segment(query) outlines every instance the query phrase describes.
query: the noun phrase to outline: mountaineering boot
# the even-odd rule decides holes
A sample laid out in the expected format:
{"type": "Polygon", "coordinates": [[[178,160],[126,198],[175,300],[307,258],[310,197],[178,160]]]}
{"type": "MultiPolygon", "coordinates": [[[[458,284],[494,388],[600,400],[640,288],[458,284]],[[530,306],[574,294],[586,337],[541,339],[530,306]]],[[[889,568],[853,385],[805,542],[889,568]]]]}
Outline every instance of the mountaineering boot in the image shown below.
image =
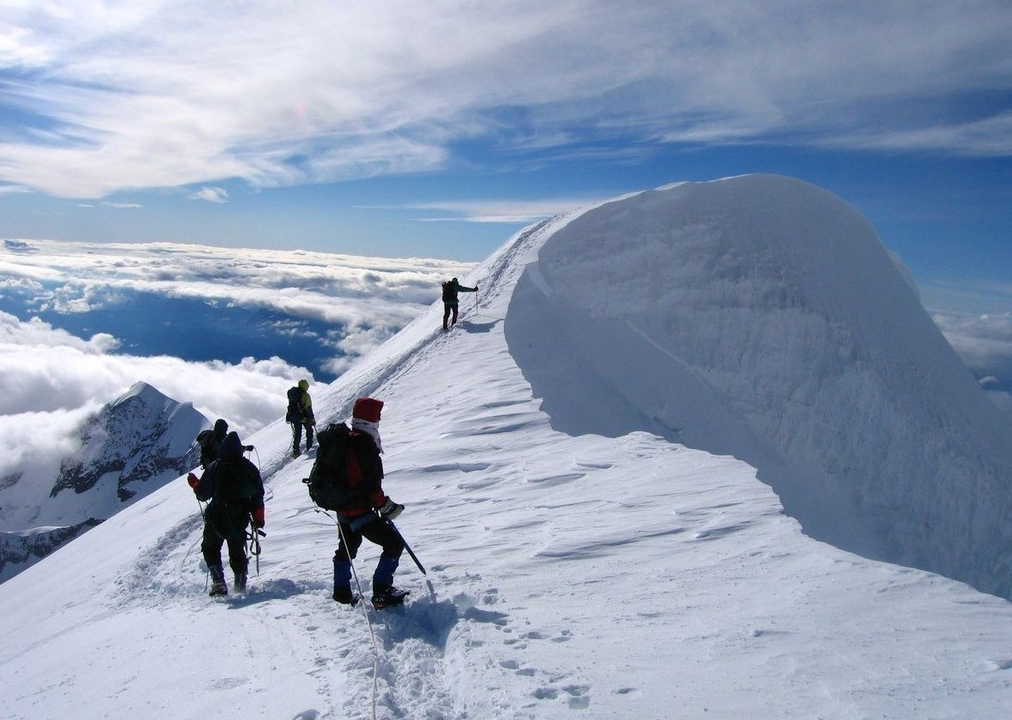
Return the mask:
{"type": "Polygon", "coordinates": [[[392,586],[374,588],[374,593],[372,597],[372,603],[375,609],[380,610],[387,607],[401,605],[405,602],[406,597],[410,591],[398,589],[392,586]]]}
{"type": "Polygon", "coordinates": [[[355,593],[353,593],[350,587],[339,587],[334,589],[333,598],[338,603],[354,606],[356,605],[361,598],[355,593]]]}
{"type": "Polygon", "coordinates": [[[211,579],[211,585],[209,593],[211,597],[227,595],[227,588],[225,582],[223,569],[221,565],[215,565],[208,568],[211,579]]]}
{"type": "Polygon", "coordinates": [[[246,592],[247,586],[247,574],[236,572],[234,575],[233,591],[237,593],[242,593],[246,592]]]}

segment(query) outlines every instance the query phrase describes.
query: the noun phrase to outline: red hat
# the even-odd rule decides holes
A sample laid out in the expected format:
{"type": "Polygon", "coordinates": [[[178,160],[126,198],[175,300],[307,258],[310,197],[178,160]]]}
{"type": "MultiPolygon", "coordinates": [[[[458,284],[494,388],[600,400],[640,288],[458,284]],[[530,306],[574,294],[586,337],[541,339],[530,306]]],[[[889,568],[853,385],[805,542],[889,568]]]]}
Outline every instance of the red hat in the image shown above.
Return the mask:
{"type": "Polygon", "coordinates": [[[369,422],[379,422],[381,413],[384,402],[380,400],[368,397],[360,397],[354,402],[352,417],[369,422]]]}

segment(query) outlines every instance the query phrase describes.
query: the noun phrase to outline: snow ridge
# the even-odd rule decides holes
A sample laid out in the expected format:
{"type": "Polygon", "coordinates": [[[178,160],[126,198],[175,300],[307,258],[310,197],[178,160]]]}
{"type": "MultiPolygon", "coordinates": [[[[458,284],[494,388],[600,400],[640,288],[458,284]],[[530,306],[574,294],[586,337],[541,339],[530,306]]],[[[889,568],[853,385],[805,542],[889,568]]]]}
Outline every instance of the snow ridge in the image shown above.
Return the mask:
{"type": "Polygon", "coordinates": [[[928,316],[908,282],[863,217],[831,194],[792,178],[752,175],[708,183],[688,183],[614,202],[585,213],[549,238],[518,288],[517,314],[506,319],[511,349],[557,428],[569,432],[598,432],[612,437],[640,428],[716,454],[731,454],[755,466],[809,533],[846,549],[945,574],[1007,598],[1012,570],[1012,483],[1012,432],[928,316]],[[536,348],[529,342],[532,332],[546,341],[536,348]]]}

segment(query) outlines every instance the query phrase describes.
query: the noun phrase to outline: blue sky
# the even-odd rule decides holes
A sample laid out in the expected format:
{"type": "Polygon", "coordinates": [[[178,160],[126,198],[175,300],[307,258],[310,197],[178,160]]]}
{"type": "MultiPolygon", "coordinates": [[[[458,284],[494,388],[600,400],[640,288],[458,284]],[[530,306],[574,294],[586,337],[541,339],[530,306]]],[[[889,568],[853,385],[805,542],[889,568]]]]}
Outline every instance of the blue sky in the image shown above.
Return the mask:
{"type": "Polygon", "coordinates": [[[321,250],[375,256],[482,260],[520,226],[559,210],[662,184],[755,172],[788,174],[827,188],[860,209],[913,272],[930,308],[947,312],[1007,314],[1012,310],[1012,52],[1012,6],[1005,0],[841,2],[786,0],[541,1],[525,0],[339,3],[329,1],[201,3],[167,0],[33,2],[5,0],[0,18],[0,237],[91,242],[183,242],[239,247],[321,250]]]}

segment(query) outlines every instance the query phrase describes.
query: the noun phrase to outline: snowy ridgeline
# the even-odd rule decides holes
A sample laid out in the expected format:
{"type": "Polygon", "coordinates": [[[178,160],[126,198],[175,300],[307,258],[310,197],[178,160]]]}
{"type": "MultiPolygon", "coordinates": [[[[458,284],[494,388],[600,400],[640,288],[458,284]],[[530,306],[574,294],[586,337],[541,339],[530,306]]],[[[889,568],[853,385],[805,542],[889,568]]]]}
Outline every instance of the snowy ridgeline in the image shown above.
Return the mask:
{"type": "Polygon", "coordinates": [[[138,499],[161,487],[197,464],[199,452],[193,441],[199,431],[209,425],[208,420],[189,403],[180,403],[167,397],[146,383],[138,382],[121,397],[105,406],[80,429],[80,448],[62,461],[55,478],[44,463],[34,465],[0,483],[0,580],[8,579],[138,499]]]}
{"type": "Polygon", "coordinates": [[[518,288],[506,329],[511,350],[557,429],[617,436],[640,428],[716,454],[730,454],[754,465],[809,534],[849,550],[937,572],[1008,598],[1012,571],[1012,431],[930,319],[902,271],[859,213],[829,193],[800,181],[782,177],[753,175],[700,184],[681,184],[619,200],[588,211],[549,238],[518,288]]]}

